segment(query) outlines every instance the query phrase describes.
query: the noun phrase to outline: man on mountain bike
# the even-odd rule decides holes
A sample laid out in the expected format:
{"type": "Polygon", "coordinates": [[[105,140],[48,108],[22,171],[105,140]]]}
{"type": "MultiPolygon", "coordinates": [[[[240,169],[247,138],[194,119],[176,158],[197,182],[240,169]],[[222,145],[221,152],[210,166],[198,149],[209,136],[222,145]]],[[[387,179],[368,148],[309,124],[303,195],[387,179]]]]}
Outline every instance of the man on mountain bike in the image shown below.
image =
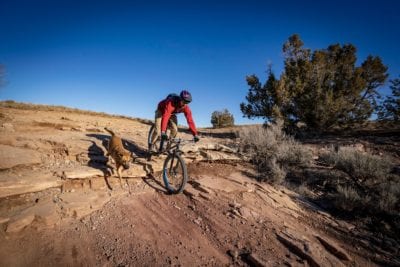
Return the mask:
{"type": "Polygon", "coordinates": [[[149,145],[149,151],[153,151],[153,146],[159,135],[161,132],[161,139],[167,141],[168,137],[166,133],[168,127],[171,131],[171,138],[175,138],[177,134],[178,130],[176,113],[184,113],[189,127],[189,129],[194,137],[195,142],[199,141],[195,124],[192,117],[192,113],[190,109],[188,104],[192,101],[192,96],[188,91],[184,90],[180,92],[180,95],[175,94],[171,94],[167,96],[167,98],[159,102],[157,109],[155,113],[155,129],[151,138],[151,142],[149,145]]]}

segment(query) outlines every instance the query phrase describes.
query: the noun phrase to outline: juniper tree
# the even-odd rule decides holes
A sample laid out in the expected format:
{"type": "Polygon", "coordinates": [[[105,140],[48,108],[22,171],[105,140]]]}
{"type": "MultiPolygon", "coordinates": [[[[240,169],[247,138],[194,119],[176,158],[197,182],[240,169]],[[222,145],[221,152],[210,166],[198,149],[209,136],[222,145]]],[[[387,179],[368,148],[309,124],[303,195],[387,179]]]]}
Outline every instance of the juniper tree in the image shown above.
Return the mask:
{"type": "Polygon", "coordinates": [[[391,91],[391,95],[387,96],[380,107],[379,108],[378,115],[378,119],[381,120],[386,120],[393,121],[397,122],[400,121],[400,77],[393,80],[390,80],[391,85],[390,87],[391,91]]]}
{"type": "Polygon", "coordinates": [[[226,109],[225,109],[221,111],[214,111],[211,116],[211,122],[214,128],[219,128],[233,126],[234,124],[234,118],[232,114],[226,109]]]}
{"type": "Polygon", "coordinates": [[[369,56],[360,66],[356,66],[356,47],[351,44],[342,45],[338,44],[333,44],[324,49],[312,51],[303,47],[303,43],[297,34],[289,37],[288,41],[283,45],[284,63],[284,69],[279,79],[276,79],[269,66],[267,81],[262,85],[257,76],[253,75],[246,77],[249,90],[246,98],[247,102],[240,105],[242,113],[249,118],[260,117],[272,122],[279,118],[284,120],[286,129],[293,127],[297,122],[304,122],[309,130],[323,131],[336,127],[342,128],[351,126],[355,123],[361,123],[366,121],[377,107],[378,90],[384,83],[387,78],[387,68],[378,57],[369,56]]]}

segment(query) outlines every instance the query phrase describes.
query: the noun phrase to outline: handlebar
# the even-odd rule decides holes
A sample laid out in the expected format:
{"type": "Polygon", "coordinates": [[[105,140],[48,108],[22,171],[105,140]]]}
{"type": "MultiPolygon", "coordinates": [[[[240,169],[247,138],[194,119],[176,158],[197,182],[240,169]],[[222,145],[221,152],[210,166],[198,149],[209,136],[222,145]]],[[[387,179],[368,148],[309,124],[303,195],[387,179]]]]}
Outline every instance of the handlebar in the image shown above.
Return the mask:
{"type": "MultiPolygon", "coordinates": [[[[173,144],[177,144],[175,145],[178,146],[181,144],[190,143],[195,143],[194,139],[188,139],[176,138],[172,138],[168,140],[165,140],[173,144]]],[[[164,152],[164,145],[165,141],[164,140],[161,140],[160,146],[159,148],[159,152],[160,154],[163,150],[164,152]]]]}

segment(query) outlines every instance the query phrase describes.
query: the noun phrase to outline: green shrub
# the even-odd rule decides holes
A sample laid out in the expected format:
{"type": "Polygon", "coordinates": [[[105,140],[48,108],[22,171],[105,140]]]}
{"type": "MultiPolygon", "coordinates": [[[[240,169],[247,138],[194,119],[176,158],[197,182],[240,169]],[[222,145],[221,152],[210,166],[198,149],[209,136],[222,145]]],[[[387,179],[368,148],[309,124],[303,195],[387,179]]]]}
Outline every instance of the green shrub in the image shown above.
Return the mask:
{"type": "Polygon", "coordinates": [[[211,116],[211,122],[213,126],[213,128],[220,128],[232,126],[234,125],[234,118],[232,114],[226,109],[225,109],[221,111],[214,111],[211,116]]]}
{"type": "Polygon", "coordinates": [[[360,209],[367,206],[368,205],[370,201],[370,197],[366,196],[362,196],[351,186],[340,186],[340,184],[337,188],[337,193],[334,200],[334,203],[336,207],[347,211],[352,211],[356,209],[360,209]]]}

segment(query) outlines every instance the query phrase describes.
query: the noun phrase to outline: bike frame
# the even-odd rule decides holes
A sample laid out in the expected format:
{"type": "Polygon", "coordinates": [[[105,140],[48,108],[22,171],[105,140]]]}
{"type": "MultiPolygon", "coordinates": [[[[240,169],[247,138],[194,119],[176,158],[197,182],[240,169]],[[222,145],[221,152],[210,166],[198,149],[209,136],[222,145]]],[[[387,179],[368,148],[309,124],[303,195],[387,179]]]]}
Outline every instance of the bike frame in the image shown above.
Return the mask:
{"type": "MultiPolygon", "coordinates": [[[[174,161],[175,157],[173,157],[177,154],[180,154],[180,152],[179,148],[182,141],[182,139],[174,139],[170,141],[169,144],[174,143],[169,147],[167,147],[167,153],[171,155],[172,155],[172,159],[170,165],[170,167],[171,169],[173,165],[174,167],[174,161]]],[[[161,145],[160,147],[162,147],[161,145]]]]}

